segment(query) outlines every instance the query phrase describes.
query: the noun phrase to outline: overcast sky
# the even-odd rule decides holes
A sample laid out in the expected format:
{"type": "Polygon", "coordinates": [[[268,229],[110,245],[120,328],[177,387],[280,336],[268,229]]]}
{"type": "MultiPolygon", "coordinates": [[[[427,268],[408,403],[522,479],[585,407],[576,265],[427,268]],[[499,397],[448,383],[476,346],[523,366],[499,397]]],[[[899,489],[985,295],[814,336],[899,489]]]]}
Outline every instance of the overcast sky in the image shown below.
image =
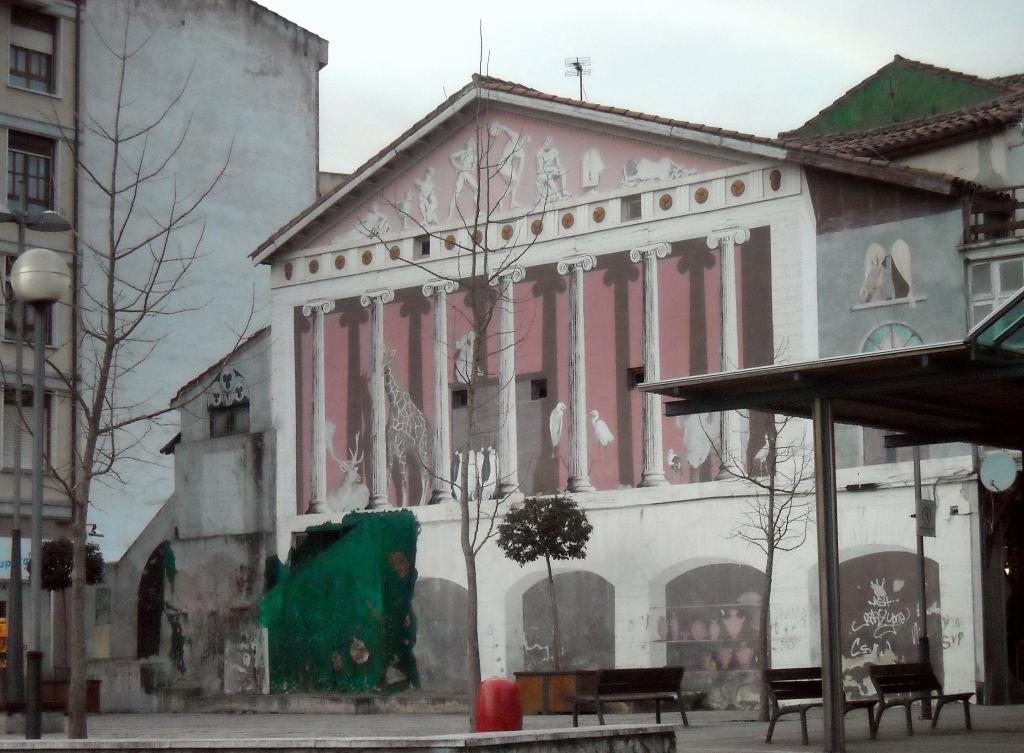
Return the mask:
{"type": "Polygon", "coordinates": [[[564,77],[564,59],[584,55],[592,59],[592,74],[583,81],[587,100],[768,136],[799,125],[854,84],[892,59],[894,54],[982,76],[1024,72],[1024,0],[725,0],[657,2],[648,0],[524,1],[489,6],[475,1],[328,3],[318,0],[263,0],[264,5],[330,41],[330,62],[320,75],[322,170],[347,172],[354,169],[461,86],[481,67],[479,24],[483,26],[484,71],[551,93],[576,97],[578,82],[564,77]]]}

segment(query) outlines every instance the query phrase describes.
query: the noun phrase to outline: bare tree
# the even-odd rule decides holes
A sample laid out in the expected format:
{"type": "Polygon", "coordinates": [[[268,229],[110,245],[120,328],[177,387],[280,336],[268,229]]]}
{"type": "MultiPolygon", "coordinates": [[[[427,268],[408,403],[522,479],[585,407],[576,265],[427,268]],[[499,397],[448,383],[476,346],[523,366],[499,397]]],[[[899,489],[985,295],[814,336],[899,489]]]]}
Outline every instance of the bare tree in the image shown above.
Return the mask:
{"type": "Polygon", "coordinates": [[[81,126],[89,136],[90,149],[84,154],[76,138],[73,150],[86,187],[102,204],[102,232],[79,234],[77,309],[78,322],[74,345],[77,358],[71,373],[59,373],[71,397],[78,424],[70,466],[48,468],[71,502],[73,554],[69,632],[70,683],[68,737],[87,738],[85,663],[85,602],[88,510],[94,481],[118,478],[118,464],[126,460],[140,460],[139,442],[170,407],[127,398],[123,386],[140,364],[160,348],[163,339],[157,321],[188,310],[179,295],[187,286],[189,272],[200,258],[203,238],[202,206],[224,177],[231,151],[204,176],[177,174],[190,137],[189,117],[177,128],[170,118],[188,87],[187,77],[175,96],[154,111],[142,109],[144,100],[129,84],[132,62],[150,40],[132,33],[130,13],[123,28],[114,32],[119,38],[107,42],[104,28],[95,31],[113,59],[115,73],[110,100],[81,115],[81,126]]]}
{"type": "MultiPolygon", "coordinates": [[[[469,330],[466,334],[468,347],[455,370],[465,397],[461,442],[453,448],[452,489],[460,510],[460,544],[467,577],[467,684],[471,728],[475,729],[475,698],[481,679],[478,606],[477,555],[496,534],[497,517],[501,503],[520,490],[509,487],[507,472],[483,456],[485,438],[494,436],[508,418],[499,407],[496,411],[494,396],[515,388],[514,374],[508,384],[488,372],[488,363],[516,345],[501,329],[499,311],[511,301],[511,285],[503,286],[500,279],[511,273],[536,242],[537,233],[529,228],[530,220],[544,213],[547,203],[547,193],[528,205],[519,204],[518,190],[528,138],[501,124],[484,99],[478,99],[472,114],[471,134],[449,159],[457,177],[449,207],[414,210],[409,201],[386,201],[400,219],[455,255],[454,272],[446,272],[420,259],[401,257],[402,262],[419,268],[435,279],[455,282],[466,306],[457,310],[469,330]],[[441,219],[428,220],[431,210],[440,211],[441,219]]],[[[386,231],[364,222],[361,229],[367,237],[387,248],[386,231]]],[[[426,469],[436,478],[439,469],[426,469]]]]}
{"type": "MultiPolygon", "coordinates": [[[[811,484],[814,478],[813,457],[800,426],[793,417],[775,414],[751,413],[747,418],[754,435],[760,435],[763,429],[764,443],[750,458],[728,456],[721,459],[723,473],[749,487],[752,493],[746,502],[741,519],[732,536],[760,550],[765,562],[759,614],[757,660],[759,668],[763,671],[772,667],[770,615],[775,558],[778,553],[796,550],[806,541],[814,510],[811,484]]],[[[759,713],[763,722],[768,714],[766,688],[762,682],[759,713]]]]}

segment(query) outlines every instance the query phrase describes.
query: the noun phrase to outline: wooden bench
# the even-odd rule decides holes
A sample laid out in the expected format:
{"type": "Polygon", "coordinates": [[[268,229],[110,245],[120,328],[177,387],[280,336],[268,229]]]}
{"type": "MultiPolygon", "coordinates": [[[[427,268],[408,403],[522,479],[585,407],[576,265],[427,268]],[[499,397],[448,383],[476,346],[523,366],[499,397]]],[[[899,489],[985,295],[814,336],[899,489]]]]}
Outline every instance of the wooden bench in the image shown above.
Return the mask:
{"type": "Polygon", "coordinates": [[[685,671],[681,666],[667,667],[605,669],[599,670],[592,676],[579,678],[578,694],[571,697],[573,704],[573,727],[578,726],[578,717],[583,708],[593,707],[601,725],[605,725],[603,704],[611,702],[628,702],[642,700],[654,700],[657,724],[661,722],[660,706],[662,701],[675,701],[681,714],[684,726],[689,726],[680,686],[685,671]]]}
{"type": "MultiPolygon", "coordinates": [[[[823,706],[822,667],[801,667],[795,668],[765,670],[764,677],[771,706],[770,719],[765,742],[771,743],[776,723],[781,716],[792,713],[799,713],[803,745],[809,745],[806,714],[810,709],[823,706]],[[806,703],[781,705],[780,702],[808,700],[817,699],[806,703]]],[[[844,715],[855,709],[866,709],[868,718],[870,735],[874,739],[876,731],[873,715],[873,707],[877,704],[875,699],[849,700],[844,698],[844,715]]]]}
{"type": "Polygon", "coordinates": [[[942,688],[929,663],[907,663],[909,664],[869,665],[869,675],[879,696],[879,704],[875,719],[875,728],[878,729],[881,717],[886,709],[896,706],[904,706],[906,718],[907,735],[913,735],[911,704],[929,698],[935,701],[931,724],[932,729],[936,727],[942,707],[947,703],[963,702],[966,730],[972,730],[970,715],[969,698],[975,694],[971,692],[951,694],[943,694],[942,688]]]}

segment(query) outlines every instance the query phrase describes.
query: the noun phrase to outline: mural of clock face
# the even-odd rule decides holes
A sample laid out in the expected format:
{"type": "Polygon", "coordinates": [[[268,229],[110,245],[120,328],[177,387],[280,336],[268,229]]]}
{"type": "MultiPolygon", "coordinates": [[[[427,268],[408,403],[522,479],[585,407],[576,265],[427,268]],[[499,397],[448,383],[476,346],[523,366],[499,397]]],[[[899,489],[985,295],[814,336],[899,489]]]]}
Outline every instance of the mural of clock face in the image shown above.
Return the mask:
{"type": "Polygon", "coordinates": [[[867,337],[862,348],[862,352],[867,353],[880,352],[923,345],[923,341],[920,335],[906,324],[895,322],[889,322],[874,329],[867,337]]]}

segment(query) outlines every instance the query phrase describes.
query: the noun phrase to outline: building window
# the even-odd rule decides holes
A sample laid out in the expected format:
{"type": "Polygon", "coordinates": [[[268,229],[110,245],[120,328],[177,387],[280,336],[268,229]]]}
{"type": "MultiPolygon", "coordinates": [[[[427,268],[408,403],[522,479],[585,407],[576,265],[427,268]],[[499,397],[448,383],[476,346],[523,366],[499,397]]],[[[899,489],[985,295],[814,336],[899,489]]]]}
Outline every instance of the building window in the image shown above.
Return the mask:
{"type": "Polygon", "coordinates": [[[545,379],[532,379],[530,383],[531,393],[531,400],[541,400],[546,399],[548,395],[547,380],[545,379]]]}
{"type": "Polygon", "coordinates": [[[468,406],[468,390],[464,389],[457,389],[452,391],[451,398],[451,405],[453,409],[463,408],[468,406]]]}
{"type": "Polygon", "coordinates": [[[623,197],[621,201],[621,220],[625,221],[641,219],[642,213],[641,194],[637,194],[629,196],[623,197]]]}
{"type": "Polygon", "coordinates": [[[9,83],[13,86],[44,93],[51,93],[55,92],[54,58],[56,31],[56,18],[25,8],[16,6],[11,8],[9,68],[9,83]]]}
{"type": "Polygon", "coordinates": [[[627,369],[627,383],[628,389],[632,390],[636,389],[639,385],[645,381],[645,372],[644,367],[634,367],[627,369]]]}
{"type": "Polygon", "coordinates": [[[430,235],[424,235],[416,238],[414,244],[417,256],[421,258],[429,257],[431,253],[430,239],[430,235]]]}
{"type": "MultiPolygon", "coordinates": [[[[15,340],[17,331],[16,313],[17,309],[10,280],[12,267],[16,257],[12,255],[5,255],[3,259],[2,269],[3,273],[2,285],[4,330],[3,337],[8,340],[15,340]]],[[[48,306],[45,310],[46,342],[49,346],[54,344],[54,312],[57,306],[48,306]]],[[[26,307],[24,322],[24,339],[32,343],[34,336],[34,310],[30,307],[26,307]]]]}
{"type": "MultiPolygon", "coordinates": [[[[31,428],[33,409],[33,394],[30,388],[22,388],[20,409],[16,400],[15,391],[6,387],[3,392],[3,407],[0,416],[0,442],[2,442],[2,465],[5,470],[15,467],[15,438],[20,432],[20,444],[21,468],[27,470],[32,468],[33,442],[31,428]]],[[[48,456],[50,449],[51,417],[51,394],[45,394],[43,408],[44,438],[44,456],[48,456]]]]}
{"type": "Polygon", "coordinates": [[[9,130],[8,135],[7,170],[7,202],[9,208],[22,211],[42,211],[54,208],[53,170],[54,142],[46,138],[9,130]]]}
{"type": "Polygon", "coordinates": [[[233,403],[229,406],[209,407],[210,431],[211,438],[248,433],[250,429],[249,401],[233,403]]]}
{"type": "Polygon", "coordinates": [[[969,265],[971,320],[972,326],[977,324],[993,311],[1002,305],[1024,285],[1024,256],[1006,259],[994,259],[974,262],[969,265]]]}

